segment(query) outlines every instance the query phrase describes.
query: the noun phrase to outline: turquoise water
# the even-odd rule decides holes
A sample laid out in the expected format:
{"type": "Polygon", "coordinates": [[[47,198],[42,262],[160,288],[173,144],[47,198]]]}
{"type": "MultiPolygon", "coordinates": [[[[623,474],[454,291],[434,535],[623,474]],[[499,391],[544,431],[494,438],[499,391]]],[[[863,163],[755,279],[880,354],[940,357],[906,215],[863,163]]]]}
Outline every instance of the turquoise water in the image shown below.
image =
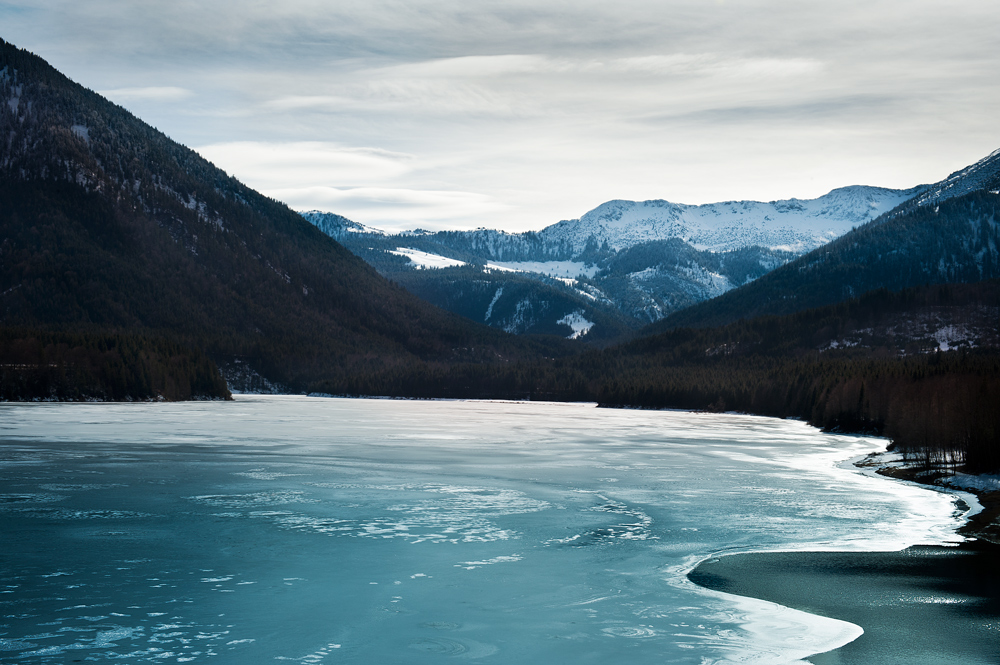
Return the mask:
{"type": "Polygon", "coordinates": [[[243,395],[228,404],[0,404],[0,659],[6,662],[431,663],[785,663],[844,644],[861,633],[857,626],[695,587],[684,576],[700,559],[722,552],[787,549],[898,549],[914,543],[948,542],[960,517],[949,495],[860,474],[844,461],[883,447],[879,440],[823,434],[799,422],[744,416],[597,409],[583,404],[362,400],[243,395]]]}

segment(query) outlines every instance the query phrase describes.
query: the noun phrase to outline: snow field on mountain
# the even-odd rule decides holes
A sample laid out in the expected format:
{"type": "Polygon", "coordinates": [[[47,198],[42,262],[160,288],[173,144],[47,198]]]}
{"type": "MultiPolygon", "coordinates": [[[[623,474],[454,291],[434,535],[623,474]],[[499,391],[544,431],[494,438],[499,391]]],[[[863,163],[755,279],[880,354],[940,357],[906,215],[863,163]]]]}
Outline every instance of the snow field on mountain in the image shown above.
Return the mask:
{"type": "Polygon", "coordinates": [[[557,323],[569,326],[574,332],[568,336],[568,339],[577,339],[587,334],[594,324],[583,316],[583,310],[577,310],[569,314],[558,320],[557,323]]]}
{"type": "Polygon", "coordinates": [[[749,246],[759,246],[804,253],[831,240],[893,208],[923,191],[922,187],[900,190],[863,186],[852,186],[836,189],[821,197],[809,200],[792,199],[772,202],[734,201],[697,205],[677,204],[662,200],[636,201],[615,200],[604,203],[576,220],[563,221],[539,232],[547,242],[569,242],[577,252],[583,251],[591,238],[618,251],[648,241],[679,238],[701,250],[726,251],[749,246]]]}
{"type": "Polygon", "coordinates": [[[593,278],[598,271],[598,267],[578,261],[549,261],[503,262],[491,261],[485,266],[488,268],[521,272],[530,272],[542,274],[557,279],[573,279],[580,275],[584,275],[588,278],[593,278]]]}
{"type": "Polygon", "coordinates": [[[390,253],[408,258],[412,264],[417,269],[434,269],[466,265],[466,262],[410,248],[404,248],[400,247],[395,250],[390,250],[390,253]]]}

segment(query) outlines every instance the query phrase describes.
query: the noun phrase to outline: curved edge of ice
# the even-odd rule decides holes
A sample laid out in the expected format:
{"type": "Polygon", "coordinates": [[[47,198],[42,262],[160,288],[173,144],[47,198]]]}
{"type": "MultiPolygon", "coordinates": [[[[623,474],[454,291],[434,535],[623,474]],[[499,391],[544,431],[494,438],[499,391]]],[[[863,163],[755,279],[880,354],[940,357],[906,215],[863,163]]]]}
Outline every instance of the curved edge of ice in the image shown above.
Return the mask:
{"type": "Polygon", "coordinates": [[[877,466],[860,466],[855,463],[867,458],[869,454],[859,454],[832,464],[838,473],[845,471],[892,484],[906,494],[927,492],[946,495],[965,502],[968,508],[961,512],[955,511],[947,520],[924,513],[924,504],[916,495],[908,497],[914,513],[907,518],[910,527],[880,541],[812,542],[793,549],[789,547],[739,550],[716,552],[707,556],[691,555],[679,566],[667,568],[667,583],[719,601],[714,618],[723,623],[736,624],[743,633],[722,631],[713,638],[706,635],[707,645],[721,654],[717,660],[705,660],[702,665],[810,665],[803,659],[840,648],[864,634],[864,629],[856,624],[798,610],[760,599],[712,590],[692,582],[687,575],[703,562],[718,557],[749,553],[775,552],[872,551],[898,551],[917,544],[954,545],[969,539],[958,534],[956,530],[983,509],[975,494],[952,487],[931,485],[876,474],[877,466]],[[908,538],[901,537],[902,531],[908,531],[908,538]]]}
{"type": "Polygon", "coordinates": [[[672,586],[694,592],[717,603],[705,608],[713,612],[711,620],[738,626],[741,632],[737,634],[730,630],[720,630],[714,635],[704,635],[705,646],[717,652],[718,658],[704,660],[701,665],[809,665],[805,658],[837,649],[855,640],[865,632],[862,627],[849,622],[806,612],[761,599],[713,590],[694,583],[686,576],[702,562],[721,556],[750,553],[749,551],[690,557],[682,564],[667,569],[667,583],[672,586]]]}
{"type": "MultiPolygon", "coordinates": [[[[852,470],[866,476],[918,488],[951,496],[957,500],[962,500],[969,508],[960,515],[956,515],[955,520],[962,522],[955,527],[956,531],[973,517],[982,512],[984,508],[976,494],[966,490],[947,485],[922,483],[883,475],[877,473],[878,469],[890,466],[892,460],[884,459],[892,453],[882,452],[879,456],[879,460],[876,464],[860,465],[859,463],[869,458],[868,454],[858,456],[842,462],[839,467],[852,470]]],[[[954,532],[951,538],[943,538],[942,542],[953,543],[972,539],[963,537],[954,532]]]]}

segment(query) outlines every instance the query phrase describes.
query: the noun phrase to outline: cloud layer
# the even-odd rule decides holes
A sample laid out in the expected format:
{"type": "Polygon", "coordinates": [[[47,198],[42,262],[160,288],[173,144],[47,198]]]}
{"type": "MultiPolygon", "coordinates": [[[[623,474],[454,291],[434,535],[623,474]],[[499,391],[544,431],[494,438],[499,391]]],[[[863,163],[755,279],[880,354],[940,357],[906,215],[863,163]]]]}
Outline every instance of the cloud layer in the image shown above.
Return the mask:
{"type": "Polygon", "coordinates": [[[660,198],[689,203],[745,198],[812,197],[848,183],[903,187],[938,179],[1000,146],[1000,129],[993,118],[999,101],[1000,41],[995,38],[1000,4],[979,0],[949,6],[927,0],[809,3],[792,0],[706,0],[613,3],[427,0],[422,2],[289,0],[278,6],[230,1],[142,2],[39,0],[21,4],[0,4],[1,37],[38,53],[77,80],[116,101],[253,186],[300,209],[322,208],[382,227],[468,228],[482,226],[519,230],[542,227],[613,198],[660,198]]]}

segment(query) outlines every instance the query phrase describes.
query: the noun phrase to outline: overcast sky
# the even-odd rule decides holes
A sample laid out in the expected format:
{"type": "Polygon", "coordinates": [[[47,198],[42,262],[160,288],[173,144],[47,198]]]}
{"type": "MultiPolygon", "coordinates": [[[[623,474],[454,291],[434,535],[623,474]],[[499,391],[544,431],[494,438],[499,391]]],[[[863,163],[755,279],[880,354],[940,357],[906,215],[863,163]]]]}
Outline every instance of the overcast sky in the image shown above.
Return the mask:
{"type": "Polygon", "coordinates": [[[744,199],[813,198],[841,185],[864,184],[901,188],[936,181],[1000,147],[1000,2],[993,0],[940,1],[676,0],[643,1],[289,0],[271,3],[246,0],[33,0],[0,2],[0,37],[38,54],[75,80],[105,95],[253,187],[300,210],[325,209],[380,228],[467,228],[538,229],[562,219],[574,218],[608,199],[661,199],[685,204],[744,199]]]}

